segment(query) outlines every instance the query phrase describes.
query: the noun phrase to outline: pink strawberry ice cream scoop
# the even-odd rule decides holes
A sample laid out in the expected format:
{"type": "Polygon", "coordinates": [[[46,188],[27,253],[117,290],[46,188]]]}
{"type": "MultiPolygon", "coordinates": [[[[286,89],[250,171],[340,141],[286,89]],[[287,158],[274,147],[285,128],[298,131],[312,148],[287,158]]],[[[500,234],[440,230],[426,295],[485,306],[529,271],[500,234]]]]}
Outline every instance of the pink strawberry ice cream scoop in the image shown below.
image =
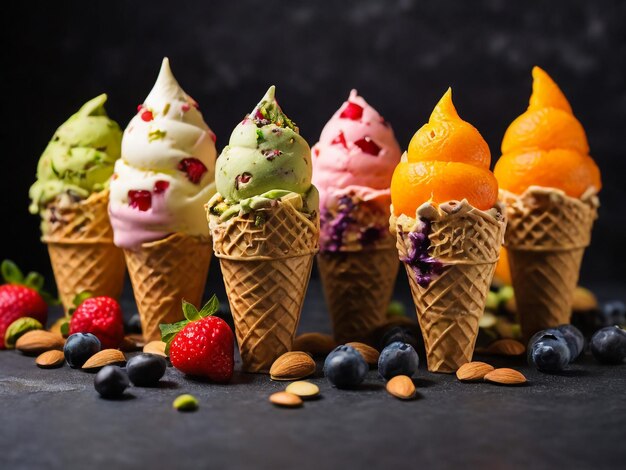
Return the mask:
{"type": "Polygon", "coordinates": [[[353,89],[348,99],[332,117],[322,131],[319,142],[312,148],[313,164],[313,184],[319,189],[321,220],[320,251],[341,251],[349,245],[360,249],[386,235],[390,210],[390,185],[393,172],[401,157],[401,149],[388,122],[353,89]],[[367,221],[359,220],[358,211],[366,207],[368,211],[367,221]],[[378,218],[379,224],[370,221],[378,218]]]}

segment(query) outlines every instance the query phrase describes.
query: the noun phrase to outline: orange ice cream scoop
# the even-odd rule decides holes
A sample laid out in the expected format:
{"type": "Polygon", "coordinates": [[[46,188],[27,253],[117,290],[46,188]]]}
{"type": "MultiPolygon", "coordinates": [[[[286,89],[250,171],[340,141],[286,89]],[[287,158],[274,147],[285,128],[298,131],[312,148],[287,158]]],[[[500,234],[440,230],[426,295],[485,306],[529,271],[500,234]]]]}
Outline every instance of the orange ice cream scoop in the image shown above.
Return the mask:
{"type": "Polygon", "coordinates": [[[475,127],[460,118],[452,101],[452,92],[449,88],[434,109],[427,123],[415,133],[402,160],[395,169],[391,184],[391,196],[395,215],[403,214],[414,216],[417,208],[426,202],[438,204],[453,200],[466,200],[473,206],[482,210],[487,210],[493,207],[497,201],[498,187],[497,180],[489,170],[491,156],[488,145],[475,127]]]}
{"type": "Polygon", "coordinates": [[[513,121],[505,133],[502,144],[502,156],[495,166],[494,173],[498,181],[500,188],[516,194],[521,194],[531,185],[559,189],[572,197],[580,197],[591,187],[601,190],[600,170],[589,155],[589,147],[584,129],[572,112],[571,106],[555,82],[540,67],[534,67],[532,72],[533,78],[533,90],[527,111],[513,121]]]}

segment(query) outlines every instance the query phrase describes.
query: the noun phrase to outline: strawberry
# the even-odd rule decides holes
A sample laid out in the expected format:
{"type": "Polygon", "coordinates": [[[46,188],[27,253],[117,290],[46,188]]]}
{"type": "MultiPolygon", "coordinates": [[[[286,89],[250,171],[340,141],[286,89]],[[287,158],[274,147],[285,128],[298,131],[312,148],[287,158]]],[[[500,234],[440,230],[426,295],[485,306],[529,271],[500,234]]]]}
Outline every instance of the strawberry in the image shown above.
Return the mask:
{"type": "Polygon", "coordinates": [[[69,326],[69,334],[80,333],[90,333],[96,336],[100,340],[103,349],[118,348],[123,340],[124,334],[123,319],[121,309],[119,303],[111,297],[104,296],[84,298],[89,294],[80,294],[75,302],[79,304],[72,314],[69,326]]]}
{"type": "Polygon", "coordinates": [[[215,295],[199,311],[191,304],[183,300],[182,308],[186,319],[170,325],[160,324],[163,341],[167,343],[167,349],[172,365],[186,375],[204,377],[221,384],[229,382],[233,374],[234,362],[234,339],[233,332],[225,321],[218,317],[212,316],[219,309],[219,302],[215,295]]]}
{"type": "Polygon", "coordinates": [[[50,296],[41,290],[44,280],[40,274],[31,271],[25,278],[16,265],[12,261],[4,260],[0,267],[2,276],[7,283],[0,286],[0,350],[5,348],[5,334],[8,327],[16,320],[23,317],[31,317],[46,325],[48,306],[44,298],[50,296]]]}

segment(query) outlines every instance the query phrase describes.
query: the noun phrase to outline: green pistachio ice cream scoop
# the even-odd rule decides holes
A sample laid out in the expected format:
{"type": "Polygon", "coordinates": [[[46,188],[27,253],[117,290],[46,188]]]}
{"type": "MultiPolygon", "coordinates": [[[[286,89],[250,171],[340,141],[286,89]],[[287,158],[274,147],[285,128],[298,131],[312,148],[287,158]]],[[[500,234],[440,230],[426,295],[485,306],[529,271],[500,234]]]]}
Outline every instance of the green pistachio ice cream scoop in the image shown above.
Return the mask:
{"type": "Polygon", "coordinates": [[[115,161],[120,157],[122,132],[118,124],[108,117],[104,108],[107,97],[105,93],[83,104],[80,110],[59,127],[40,158],[37,170],[37,180],[30,188],[29,195],[31,199],[30,212],[36,214],[57,196],[63,193],[70,193],[80,199],[86,198],[92,193],[106,189],[113,171],[115,161]]]}
{"type": "Polygon", "coordinates": [[[218,158],[216,166],[216,188],[227,204],[237,203],[243,200],[262,195],[274,191],[284,195],[286,191],[303,195],[311,190],[312,165],[310,148],[306,141],[299,135],[297,126],[283,113],[275,98],[275,87],[271,86],[261,101],[253,110],[232,132],[229,143],[218,158]]]}

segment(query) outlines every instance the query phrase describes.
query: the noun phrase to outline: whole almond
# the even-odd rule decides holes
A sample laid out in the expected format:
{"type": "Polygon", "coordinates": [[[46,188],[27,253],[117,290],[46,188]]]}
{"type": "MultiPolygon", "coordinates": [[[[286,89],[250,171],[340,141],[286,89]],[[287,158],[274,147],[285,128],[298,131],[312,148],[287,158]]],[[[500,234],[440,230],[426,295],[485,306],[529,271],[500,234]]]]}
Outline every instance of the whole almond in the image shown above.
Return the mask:
{"type": "Polygon", "coordinates": [[[364,343],[356,342],[350,342],[345,344],[354,348],[361,354],[368,365],[377,365],[380,354],[376,349],[364,343]]]}
{"type": "Polygon", "coordinates": [[[114,349],[105,349],[100,351],[92,356],[83,364],[82,369],[87,370],[92,370],[99,369],[107,365],[118,364],[122,364],[126,362],[126,359],[124,355],[120,350],[114,349]]]}
{"type": "Polygon", "coordinates": [[[464,364],[457,370],[456,375],[459,380],[468,382],[477,381],[483,380],[486,374],[494,370],[494,367],[486,363],[478,361],[475,361],[464,364]]]}
{"type": "Polygon", "coordinates": [[[386,389],[390,394],[396,397],[404,400],[408,400],[414,398],[416,394],[416,389],[414,384],[411,378],[405,375],[399,375],[394,377],[387,382],[386,389]]]}
{"type": "Polygon", "coordinates": [[[594,310],[598,308],[598,303],[597,299],[593,293],[589,290],[580,286],[575,289],[573,299],[572,306],[572,310],[576,312],[585,312],[594,310]]]}
{"type": "Polygon", "coordinates": [[[272,394],[269,398],[270,402],[276,405],[286,407],[297,407],[302,406],[303,400],[299,396],[288,392],[283,391],[272,394]]]}
{"type": "Polygon", "coordinates": [[[500,339],[493,342],[486,348],[486,353],[496,355],[511,356],[517,356],[521,355],[525,353],[526,349],[524,345],[518,341],[513,339],[506,338],[504,339],[500,339]]]}
{"type": "Polygon", "coordinates": [[[492,371],[488,373],[484,376],[484,380],[490,382],[503,385],[517,385],[525,383],[526,379],[524,375],[518,371],[513,369],[507,368],[500,368],[492,371]]]}
{"type": "Polygon", "coordinates": [[[302,351],[307,352],[315,356],[324,356],[329,354],[337,345],[334,339],[330,335],[318,333],[306,333],[296,337],[293,343],[292,349],[296,351],[302,351]]]}
{"type": "Polygon", "coordinates": [[[43,353],[38,356],[35,361],[37,366],[44,369],[61,367],[64,364],[65,360],[63,351],[57,350],[51,350],[43,353]]]}
{"type": "Polygon", "coordinates": [[[62,350],[64,346],[65,340],[58,334],[43,330],[32,330],[21,336],[17,341],[15,347],[21,352],[28,355],[37,355],[50,350],[62,350]]]}
{"type": "Polygon", "coordinates": [[[313,374],[316,369],[316,364],[312,357],[305,352],[297,351],[292,351],[284,354],[274,361],[270,369],[270,378],[273,380],[297,380],[313,374]]]}
{"type": "Polygon", "coordinates": [[[162,341],[158,341],[153,341],[149,342],[143,346],[143,352],[153,354],[160,355],[167,358],[166,352],[165,354],[166,343],[162,341]]]}

